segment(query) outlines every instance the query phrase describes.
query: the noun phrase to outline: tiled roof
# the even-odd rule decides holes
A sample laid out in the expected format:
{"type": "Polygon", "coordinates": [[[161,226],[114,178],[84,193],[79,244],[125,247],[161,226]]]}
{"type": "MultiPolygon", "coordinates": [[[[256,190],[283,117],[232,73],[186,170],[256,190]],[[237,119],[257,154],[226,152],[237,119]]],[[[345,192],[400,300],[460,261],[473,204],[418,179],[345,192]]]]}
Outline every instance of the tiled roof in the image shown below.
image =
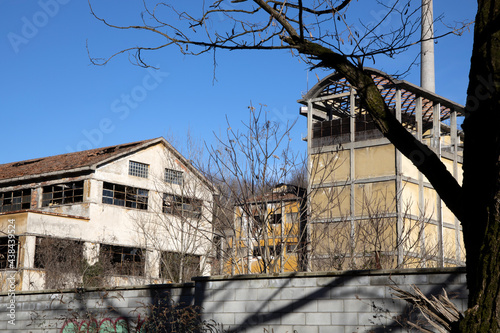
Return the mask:
{"type": "Polygon", "coordinates": [[[304,199],[305,194],[305,190],[297,187],[293,185],[279,184],[273,188],[274,189],[264,194],[258,195],[250,198],[245,202],[250,203],[269,203],[273,202],[294,201],[300,201],[304,199]],[[287,188],[283,188],[280,192],[279,188],[283,187],[284,186],[287,188]]]}
{"type": "Polygon", "coordinates": [[[256,196],[247,200],[247,203],[262,203],[288,201],[298,201],[303,199],[303,197],[301,197],[295,194],[291,193],[270,193],[262,195],[256,196]]]}
{"type": "Polygon", "coordinates": [[[153,141],[164,140],[161,138],[147,140],[95,149],[65,154],[34,159],[4,164],[0,164],[0,181],[4,180],[48,174],[63,171],[75,171],[84,168],[89,168],[94,165],[116,156],[129,152],[142,145],[153,141]]]}

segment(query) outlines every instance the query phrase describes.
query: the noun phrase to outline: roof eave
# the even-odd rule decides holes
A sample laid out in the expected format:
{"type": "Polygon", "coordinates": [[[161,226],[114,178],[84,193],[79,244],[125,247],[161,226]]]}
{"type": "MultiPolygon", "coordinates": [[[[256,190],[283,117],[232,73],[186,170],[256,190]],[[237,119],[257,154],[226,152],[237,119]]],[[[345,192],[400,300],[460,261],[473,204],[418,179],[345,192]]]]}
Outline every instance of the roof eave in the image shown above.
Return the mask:
{"type": "Polygon", "coordinates": [[[19,181],[23,181],[40,178],[45,178],[60,175],[62,174],[75,173],[86,171],[92,171],[96,169],[91,166],[86,166],[78,168],[64,170],[60,170],[51,172],[44,173],[25,176],[16,177],[3,179],[0,180],[0,184],[8,183],[13,182],[19,181]]]}
{"type": "MultiPolygon", "coordinates": [[[[439,103],[444,106],[454,110],[461,115],[463,115],[465,111],[465,107],[458,103],[452,101],[414,84],[404,80],[399,80],[392,77],[392,76],[377,69],[367,67],[365,70],[384,77],[388,79],[396,86],[410,91],[428,99],[439,103]]],[[[305,94],[303,98],[296,101],[300,104],[307,105],[307,101],[316,97],[329,82],[340,79],[342,76],[335,72],[327,76],[320,81],[305,94]]]]}
{"type": "Polygon", "coordinates": [[[134,153],[142,149],[159,144],[161,143],[175,155],[175,157],[182,161],[182,163],[202,181],[214,194],[218,194],[218,192],[215,188],[202,173],[198,170],[179,152],[165,139],[162,137],[157,138],[139,145],[128,151],[122,152],[100,161],[96,163],[91,166],[94,170],[104,165],[112,162],[123,157],[134,153]]]}

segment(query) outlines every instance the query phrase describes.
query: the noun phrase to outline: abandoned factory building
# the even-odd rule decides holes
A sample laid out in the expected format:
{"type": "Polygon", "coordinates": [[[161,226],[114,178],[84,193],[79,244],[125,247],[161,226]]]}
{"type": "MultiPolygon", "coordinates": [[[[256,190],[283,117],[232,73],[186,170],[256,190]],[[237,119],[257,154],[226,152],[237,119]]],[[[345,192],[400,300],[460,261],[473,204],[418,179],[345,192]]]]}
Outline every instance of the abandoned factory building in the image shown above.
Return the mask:
{"type": "MultiPolygon", "coordinates": [[[[306,106],[301,108],[301,114],[308,118],[308,160],[310,175],[308,194],[310,215],[309,220],[312,249],[310,265],[312,270],[430,267],[462,266],[465,260],[462,231],[458,220],[442,201],[430,183],[411,161],[399,152],[379,130],[369,113],[365,110],[355,87],[350,84],[345,77],[338,73],[333,73],[316,84],[299,102],[306,106]]],[[[434,152],[458,182],[462,183],[462,162],[463,132],[458,129],[458,117],[465,115],[463,106],[406,81],[396,79],[378,70],[365,68],[372,78],[392,114],[415,138],[434,152]]],[[[426,156],[413,156],[417,165],[426,156]]]]}
{"type": "Polygon", "coordinates": [[[210,266],[213,188],[203,175],[162,137],[143,141],[0,165],[0,278],[4,292],[15,276],[15,290],[31,290],[76,287],[128,285],[150,283],[181,282],[189,280],[191,276],[209,274],[210,266]]]}

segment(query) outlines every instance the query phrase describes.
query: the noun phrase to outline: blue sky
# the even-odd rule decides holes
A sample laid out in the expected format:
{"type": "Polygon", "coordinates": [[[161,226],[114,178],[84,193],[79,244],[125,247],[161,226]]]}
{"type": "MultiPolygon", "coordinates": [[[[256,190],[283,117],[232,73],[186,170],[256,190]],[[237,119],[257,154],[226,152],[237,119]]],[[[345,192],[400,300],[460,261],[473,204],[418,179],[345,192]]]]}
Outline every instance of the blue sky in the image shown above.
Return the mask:
{"type": "MultiPolygon", "coordinates": [[[[87,39],[93,57],[106,57],[123,47],[134,46],[138,40],[153,43],[151,36],[111,30],[92,17],[86,1],[66,0],[0,0],[1,39],[0,68],[3,86],[0,90],[1,132],[4,143],[0,151],[0,164],[16,161],[129,142],[162,136],[176,138],[181,144],[189,131],[196,140],[214,143],[214,133],[223,133],[227,127],[226,114],[235,129],[248,118],[248,106],[265,104],[269,119],[284,123],[297,120],[299,105],[295,101],[317,81],[315,73],[308,73],[307,66],[297,58],[286,52],[257,51],[249,52],[216,52],[216,82],[213,82],[214,62],[213,54],[198,56],[183,56],[175,48],[159,51],[147,56],[148,62],[161,68],[157,72],[131,65],[126,56],[120,56],[104,67],[91,66],[86,49],[87,39]]],[[[451,36],[436,43],[436,93],[464,105],[472,46],[472,31],[460,37],[451,36]]],[[[435,14],[444,14],[448,23],[474,19],[476,5],[470,1],[443,0],[434,2],[435,14]]],[[[119,18],[125,19],[136,17],[138,12],[133,5],[141,1],[129,1],[126,6],[120,1],[107,1],[100,3],[101,13],[119,13],[119,18]]],[[[390,73],[401,67],[418,52],[417,47],[402,58],[389,62],[382,58],[369,66],[378,68],[390,73]]],[[[297,123],[292,133],[296,150],[305,150],[305,143],[300,140],[306,133],[306,122],[302,117],[297,123]]],[[[415,67],[405,80],[419,84],[419,68],[415,67]]],[[[365,20],[374,20],[379,12],[368,7],[363,15],[365,20]]],[[[367,0],[358,0],[354,5],[364,7],[367,0]]],[[[317,72],[320,77],[329,72],[317,72]]]]}

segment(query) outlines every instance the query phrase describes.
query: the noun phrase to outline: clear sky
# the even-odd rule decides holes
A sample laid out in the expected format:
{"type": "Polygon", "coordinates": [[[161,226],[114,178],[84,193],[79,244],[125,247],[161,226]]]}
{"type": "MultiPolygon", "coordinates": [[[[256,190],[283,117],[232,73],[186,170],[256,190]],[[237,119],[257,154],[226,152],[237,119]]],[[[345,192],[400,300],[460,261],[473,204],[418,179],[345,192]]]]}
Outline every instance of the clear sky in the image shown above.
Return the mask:
{"type": "MultiPolygon", "coordinates": [[[[16,161],[129,142],[162,136],[175,138],[181,143],[188,132],[199,141],[214,142],[214,133],[224,132],[227,128],[226,115],[234,128],[248,118],[248,106],[265,104],[271,120],[283,123],[297,119],[299,107],[297,99],[317,82],[316,73],[309,73],[304,63],[286,52],[258,51],[217,52],[215,73],[217,81],[213,81],[214,65],[213,53],[200,56],[183,56],[174,47],[147,56],[148,62],[161,68],[157,71],[137,67],[130,64],[126,56],[122,56],[103,67],[91,66],[86,49],[87,40],[92,57],[106,57],[123,47],[136,45],[138,38],[147,43],[155,42],[147,35],[136,35],[126,31],[111,30],[91,16],[87,1],[67,0],[0,0],[0,33],[1,39],[0,68],[2,86],[0,90],[1,132],[0,164],[16,161]]],[[[472,31],[460,37],[451,36],[436,43],[436,93],[464,105],[472,46],[472,31]]],[[[476,5],[473,1],[457,0],[434,1],[435,16],[443,14],[448,23],[474,19],[476,5]]],[[[130,0],[125,6],[122,1],[112,0],[102,4],[102,13],[114,12],[114,17],[137,17],[138,12],[133,5],[142,1],[130,0]]],[[[419,51],[415,48],[399,62],[388,62],[384,59],[368,65],[391,73],[419,51]]],[[[295,148],[305,150],[306,144],[300,140],[306,133],[306,122],[302,117],[292,131],[295,148]]],[[[366,6],[371,0],[357,0],[354,5],[365,9],[364,20],[376,20],[380,13],[366,6]]],[[[406,80],[419,85],[419,68],[414,66],[406,80]]],[[[318,72],[319,77],[324,76],[329,72],[318,72]]]]}

